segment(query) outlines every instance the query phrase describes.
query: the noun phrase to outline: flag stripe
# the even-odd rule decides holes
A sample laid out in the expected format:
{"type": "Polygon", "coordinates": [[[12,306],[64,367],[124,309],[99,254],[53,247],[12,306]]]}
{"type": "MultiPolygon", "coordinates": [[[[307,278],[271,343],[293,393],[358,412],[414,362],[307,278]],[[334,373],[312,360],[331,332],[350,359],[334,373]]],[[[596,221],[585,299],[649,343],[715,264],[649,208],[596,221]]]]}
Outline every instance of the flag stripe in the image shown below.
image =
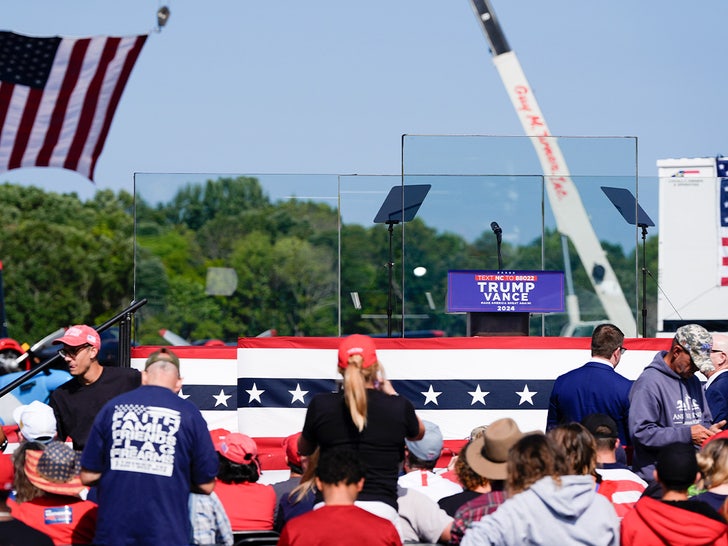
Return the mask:
{"type": "MultiPolygon", "coordinates": [[[[9,105],[13,94],[14,84],[0,82],[0,129],[4,126],[7,113],[9,109],[9,105]]],[[[2,144],[2,133],[0,130],[0,147],[2,144]]]]}
{"type": "Polygon", "coordinates": [[[93,120],[96,114],[97,107],[99,107],[99,99],[101,92],[101,87],[105,73],[113,57],[114,52],[119,42],[119,38],[107,38],[102,45],[98,61],[93,63],[93,75],[90,79],[82,106],[77,129],[64,164],[65,168],[74,170],[78,167],[78,163],[86,141],[90,136],[90,132],[93,120]]]}
{"type": "MultiPolygon", "coordinates": [[[[67,48],[63,48],[64,55],[57,59],[57,70],[62,73],[69,71],[74,75],[69,80],[64,79],[59,91],[65,103],[65,108],[58,111],[58,120],[61,124],[58,140],[54,145],[50,155],[49,166],[57,166],[62,167],[67,156],[76,131],[89,77],[87,66],[90,60],[93,64],[94,60],[92,50],[92,40],[84,39],[74,42],[68,41],[67,48]]],[[[62,80],[51,79],[51,83],[62,80]]],[[[61,46],[66,45],[65,39],[61,46]]]]}
{"type": "Polygon", "coordinates": [[[102,150],[116,110],[125,86],[128,79],[145,42],[147,37],[145,34],[134,38],[133,42],[127,38],[123,41],[132,43],[126,56],[122,67],[116,80],[113,84],[113,90],[110,94],[110,97],[103,121],[90,156],[90,164],[88,168],[92,180],[96,163],[102,150]]]}
{"type": "Polygon", "coordinates": [[[9,102],[5,118],[0,135],[0,166],[0,170],[7,170],[7,165],[11,156],[20,123],[20,119],[29,93],[31,88],[19,85],[10,85],[11,90],[9,102]]]}
{"type": "Polygon", "coordinates": [[[12,154],[9,160],[9,169],[19,168],[22,164],[23,153],[29,141],[30,135],[40,104],[42,97],[42,90],[31,88],[28,93],[18,128],[12,154]]]}
{"type": "MultiPolygon", "coordinates": [[[[62,42],[57,53],[58,62],[54,66],[50,81],[44,90],[48,100],[46,104],[47,112],[53,112],[46,121],[48,129],[44,137],[43,132],[44,123],[39,123],[36,129],[36,141],[42,144],[35,163],[39,166],[49,166],[52,153],[58,143],[65,118],[65,114],[73,91],[79,79],[81,65],[89,44],[89,40],[78,40],[74,42],[66,41],[62,42]],[[60,86],[55,85],[56,81],[61,82],[60,86]]],[[[33,163],[32,154],[30,155],[29,164],[33,163]]]]}

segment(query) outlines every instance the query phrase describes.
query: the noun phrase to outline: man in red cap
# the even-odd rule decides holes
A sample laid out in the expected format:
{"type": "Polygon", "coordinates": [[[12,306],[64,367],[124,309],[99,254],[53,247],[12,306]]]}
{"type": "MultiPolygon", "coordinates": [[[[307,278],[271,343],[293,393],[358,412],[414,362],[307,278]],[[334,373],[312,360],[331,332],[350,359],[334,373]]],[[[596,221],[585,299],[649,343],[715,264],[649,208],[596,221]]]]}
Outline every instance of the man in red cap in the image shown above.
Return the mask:
{"type": "Polygon", "coordinates": [[[76,325],[69,328],[62,337],[57,339],[52,343],[64,345],[58,353],[65,359],[72,378],[51,393],[49,405],[53,408],[57,422],[58,438],[62,441],[70,436],[75,450],[83,450],[94,419],[99,411],[107,401],[116,396],[141,386],[141,376],[139,371],[131,368],[111,367],[103,367],[98,360],[101,343],[99,334],[92,328],[86,325],[76,325]]]}

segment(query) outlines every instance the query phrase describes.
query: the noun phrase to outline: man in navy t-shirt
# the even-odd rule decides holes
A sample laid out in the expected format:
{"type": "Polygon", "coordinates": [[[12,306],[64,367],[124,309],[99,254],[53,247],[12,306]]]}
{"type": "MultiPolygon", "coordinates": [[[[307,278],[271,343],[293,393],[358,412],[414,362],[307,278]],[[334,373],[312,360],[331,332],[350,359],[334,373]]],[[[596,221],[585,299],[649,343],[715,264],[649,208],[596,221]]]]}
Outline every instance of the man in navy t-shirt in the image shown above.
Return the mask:
{"type": "Polygon", "coordinates": [[[99,506],[95,545],[134,544],[180,546],[190,544],[191,530],[188,508],[189,491],[207,494],[212,492],[218,467],[218,460],[205,420],[195,406],[177,395],[182,385],[178,357],[164,348],[152,354],[147,361],[142,376],[142,386],[112,399],[103,407],[94,421],[81,461],[81,479],[87,485],[97,485],[99,506]]]}

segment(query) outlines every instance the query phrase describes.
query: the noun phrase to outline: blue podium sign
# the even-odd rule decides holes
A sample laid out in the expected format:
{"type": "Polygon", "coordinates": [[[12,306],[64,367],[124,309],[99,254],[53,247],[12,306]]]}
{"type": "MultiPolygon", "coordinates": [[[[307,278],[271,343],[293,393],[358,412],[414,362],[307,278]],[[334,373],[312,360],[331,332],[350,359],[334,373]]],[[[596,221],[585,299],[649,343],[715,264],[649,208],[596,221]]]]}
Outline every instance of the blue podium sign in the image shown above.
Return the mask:
{"type": "Polygon", "coordinates": [[[563,271],[485,270],[450,270],[448,274],[448,312],[514,312],[547,313],[564,311],[564,275],[563,271]]]}

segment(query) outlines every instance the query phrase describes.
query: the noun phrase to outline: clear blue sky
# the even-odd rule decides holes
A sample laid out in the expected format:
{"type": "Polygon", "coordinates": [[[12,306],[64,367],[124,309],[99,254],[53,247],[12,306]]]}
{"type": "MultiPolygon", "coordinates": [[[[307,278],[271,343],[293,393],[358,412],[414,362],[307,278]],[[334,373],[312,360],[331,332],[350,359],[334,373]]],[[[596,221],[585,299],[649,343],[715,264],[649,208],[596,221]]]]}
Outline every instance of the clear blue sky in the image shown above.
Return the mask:
{"type": "MultiPolygon", "coordinates": [[[[77,174],[54,169],[26,169],[0,174],[0,180],[35,185],[88,198],[98,188],[132,190],[133,172],[302,173],[398,174],[401,134],[461,134],[524,135],[491,60],[486,41],[468,0],[400,0],[277,2],[270,0],[172,0],[170,24],[159,34],[152,33],[130,78],[96,169],[96,186],[77,174]]],[[[518,55],[554,136],[638,136],[640,175],[655,176],[657,158],[728,155],[725,124],[726,89],[725,42],[726,1],[620,0],[599,3],[561,0],[491,0],[511,46],[518,55]]],[[[162,3],[152,0],[0,0],[1,29],[32,35],[122,35],[144,33],[155,27],[155,12],[162,3]]]]}

